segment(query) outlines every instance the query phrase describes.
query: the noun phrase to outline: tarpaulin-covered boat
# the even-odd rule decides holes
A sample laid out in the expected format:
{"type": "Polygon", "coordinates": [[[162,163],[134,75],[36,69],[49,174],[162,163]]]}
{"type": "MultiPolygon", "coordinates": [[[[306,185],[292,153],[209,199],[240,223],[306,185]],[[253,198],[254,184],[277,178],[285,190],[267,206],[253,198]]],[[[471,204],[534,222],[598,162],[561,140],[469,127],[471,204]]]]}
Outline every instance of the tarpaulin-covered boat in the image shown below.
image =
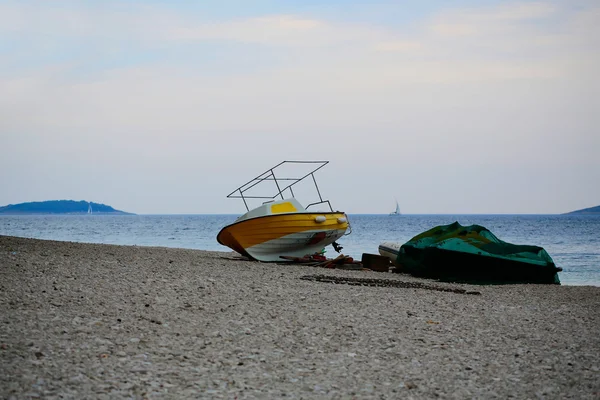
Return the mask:
{"type": "Polygon", "coordinates": [[[477,283],[534,283],[561,284],[557,273],[563,269],[556,266],[549,254],[541,247],[529,245],[518,245],[505,242],[497,238],[491,231],[480,225],[463,226],[456,222],[449,225],[437,226],[414,237],[399,248],[391,243],[381,243],[380,251],[389,257],[397,254],[395,264],[399,266],[401,271],[418,276],[449,281],[457,281],[477,283]]]}

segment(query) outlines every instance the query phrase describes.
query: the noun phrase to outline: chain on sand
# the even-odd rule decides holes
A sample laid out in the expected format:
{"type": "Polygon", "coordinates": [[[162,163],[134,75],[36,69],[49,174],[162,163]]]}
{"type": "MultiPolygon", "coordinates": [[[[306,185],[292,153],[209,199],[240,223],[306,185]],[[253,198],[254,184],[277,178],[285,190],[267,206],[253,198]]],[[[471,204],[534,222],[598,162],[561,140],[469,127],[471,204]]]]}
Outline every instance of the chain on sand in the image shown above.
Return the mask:
{"type": "Polygon", "coordinates": [[[408,288],[422,289],[456,293],[460,294],[479,295],[482,293],[475,291],[469,291],[459,288],[451,288],[425,284],[418,282],[408,282],[396,280],[386,279],[358,278],[342,277],[323,275],[306,275],[299,278],[304,280],[338,284],[343,284],[359,286],[387,287],[408,288]]]}

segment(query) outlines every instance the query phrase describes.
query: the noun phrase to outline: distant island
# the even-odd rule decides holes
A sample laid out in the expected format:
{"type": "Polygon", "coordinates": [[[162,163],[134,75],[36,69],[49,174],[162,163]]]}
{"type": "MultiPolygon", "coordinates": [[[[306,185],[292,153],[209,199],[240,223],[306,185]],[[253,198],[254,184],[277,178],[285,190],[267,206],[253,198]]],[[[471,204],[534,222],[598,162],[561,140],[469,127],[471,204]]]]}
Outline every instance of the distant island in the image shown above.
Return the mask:
{"type": "Polygon", "coordinates": [[[134,215],[134,214],[114,209],[113,207],[103,204],[85,201],[63,200],[49,200],[51,201],[29,202],[17,204],[11,204],[0,207],[0,214],[20,215],[31,214],[87,214],[134,215]]]}
{"type": "Polygon", "coordinates": [[[600,214],[600,205],[598,206],[592,207],[574,211],[565,214],[600,214]]]}

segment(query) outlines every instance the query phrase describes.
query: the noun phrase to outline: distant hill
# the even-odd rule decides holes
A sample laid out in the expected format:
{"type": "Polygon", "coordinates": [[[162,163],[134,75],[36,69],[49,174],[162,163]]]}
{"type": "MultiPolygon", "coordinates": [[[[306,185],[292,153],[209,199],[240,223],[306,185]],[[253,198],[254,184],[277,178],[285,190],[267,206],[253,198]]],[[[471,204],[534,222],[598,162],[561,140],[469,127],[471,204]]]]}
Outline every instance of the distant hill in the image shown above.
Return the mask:
{"type": "Polygon", "coordinates": [[[133,215],[123,211],[117,210],[110,206],[103,204],[85,201],[63,200],[49,200],[51,201],[33,202],[28,202],[0,207],[0,214],[9,214],[13,215],[18,214],[22,215],[25,214],[100,214],[123,215],[133,215]]]}
{"type": "Polygon", "coordinates": [[[574,211],[567,213],[568,214],[600,214],[600,205],[598,206],[592,207],[574,211]]]}

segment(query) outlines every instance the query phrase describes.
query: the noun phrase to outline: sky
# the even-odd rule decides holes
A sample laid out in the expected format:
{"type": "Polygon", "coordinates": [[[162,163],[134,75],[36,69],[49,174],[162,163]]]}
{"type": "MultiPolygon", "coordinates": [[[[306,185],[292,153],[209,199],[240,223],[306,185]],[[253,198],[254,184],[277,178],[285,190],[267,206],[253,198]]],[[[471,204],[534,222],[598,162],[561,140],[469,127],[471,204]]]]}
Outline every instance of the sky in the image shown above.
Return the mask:
{"type": "Polygon", "coordinates": [[[138,214],[238,214],[245,211],[242,201],[225,198],[234,189],[283,160],[327,160],[331,162],[316,174],[321,192],[339,210],[349,213],[390,213],[397,198],[404,214],[560,213],[600,204],[600,1],[538,1],[444,0],[420,2],[331,0],[110,1],[0,1],[0,205],[59,199],[89,200],[138,214]]]}

